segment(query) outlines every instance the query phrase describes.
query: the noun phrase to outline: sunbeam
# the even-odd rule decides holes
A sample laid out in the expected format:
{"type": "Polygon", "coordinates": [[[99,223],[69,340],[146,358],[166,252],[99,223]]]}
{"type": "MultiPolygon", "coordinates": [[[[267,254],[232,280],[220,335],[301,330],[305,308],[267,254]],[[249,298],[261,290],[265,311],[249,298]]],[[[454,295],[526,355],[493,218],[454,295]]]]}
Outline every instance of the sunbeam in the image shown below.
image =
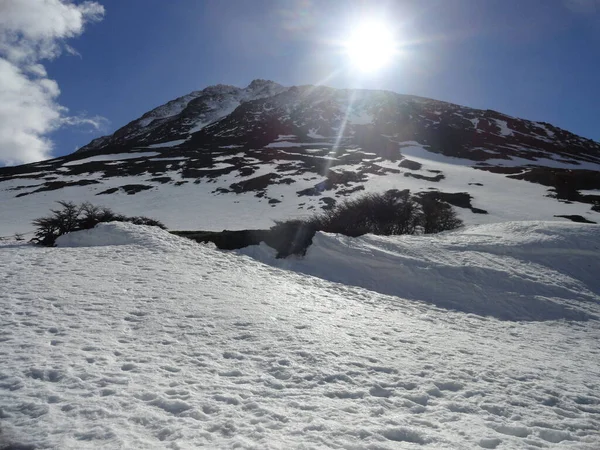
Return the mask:
{"type": "MultiPolygon", "coordinates": [[[[356,100],[357,90],[352,90],[349,99],[347,107],[336,138],[332,151],[336,157],[338,155],[340,144],[343,138],[348,121],[349,116],[352,110],[355,100],[356,100]]],[[[324,173],[325,175],[331,166],[331,160],[327,160],[324,167],[324,173]]]]}

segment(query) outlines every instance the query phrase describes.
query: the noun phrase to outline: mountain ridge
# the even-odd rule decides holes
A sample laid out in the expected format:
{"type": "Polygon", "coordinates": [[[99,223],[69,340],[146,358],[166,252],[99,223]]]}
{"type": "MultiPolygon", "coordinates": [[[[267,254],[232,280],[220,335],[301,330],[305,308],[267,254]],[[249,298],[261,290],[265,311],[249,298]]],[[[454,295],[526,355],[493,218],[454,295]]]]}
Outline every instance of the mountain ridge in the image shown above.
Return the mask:
{"type": "MultiPolygon", "coordinates": [[[[556,130],[561,134],[600,148],[600,144],[593,140],[578,136],[571,132],[552,125],[548,123],[524,119],[512,116],[490,109],[478,109],[414,95],[400,94],[387,90],[357,89],[337,89],[324,86],[305,85],[286,87],[269,80],[257,79],[244,88],[220,84],[207,87],[200,91],[194,91],[157,107],[119,129],[112,135],[100,137],[77,151],[82,152],[102,148],[110,143],[110,138],[114,136],[121,137],[125,131],[136,125],[146,128],[153,124],[152,129],[161,124],[163,119],[168,119],[167,123],[173,121],[190,106],[199,100],[212,101],[219,95],[231,95],[239,102],[235,107],[239,107],[243,103],[270,97],[290,91],[295,92],[299,91],[303,93],[318,90],[323,91],[347,93],[374,93],[391,96],[411,102],[441,106],[452,109],[457,108],[485,118],[500,120],[520,121],[530,124],[535,124],[538,128],[546,130],[548,137],[553,137],[556,130]],[[178,112],[173,110],[175,106],[185,103],[178,112]]],[[[191,133],[199,131],[203,128],[223,118],[233,111],[228,108],[219,108],[219,114],[192,130],[191,133]]],[[[500,127],[500,131],[509,132],[504,128],[500,127]]]]}
{"type": "MultiPolygon", "coordinates": [[[[256,79],[251,82],[246,88],[240,88],[230,85],[220,84],[209,86],[199,91],[194,91],[186,95],[179,97],[153,109],[115,131],[112,135],[105,136],[95,139],[85,146],[77,150],[77,152],[84,152],[103,148],[111,143],[110,138],[114,136],[121,137],[133,128],[137,126],[144,128],[154,125],[150,130],[174,117],[186,112],[186,110],[194,100],[200,99],[209,102],[216,96],[230,94],[239,102],[246,101],[257,98],[262,95],[272,95],[274,91],[285,89],[283,86],[271,81],[256,79]]],[[[227,111],[219,111],[222,115],[209,119],[207,124],[219,119],[226,115],[227,111]]],[[[126,135],[129,139],[132,135],[126,135]]],[[[206,113],[211,111],[200,111],[206,113]]]]}

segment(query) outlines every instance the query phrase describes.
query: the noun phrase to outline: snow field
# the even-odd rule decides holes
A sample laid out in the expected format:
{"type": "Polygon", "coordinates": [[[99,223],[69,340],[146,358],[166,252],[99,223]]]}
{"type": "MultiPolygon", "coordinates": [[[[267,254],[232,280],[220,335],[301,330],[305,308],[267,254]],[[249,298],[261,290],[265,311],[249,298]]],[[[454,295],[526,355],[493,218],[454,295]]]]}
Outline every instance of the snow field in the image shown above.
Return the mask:
{"type": "MultiPolygon", "coordinates": [[[[165,223],[170,229],[211,230],[254,228],[270,228],[275,221],[307,216],[321,208],[320,198],[334,195],[334,191],[326,191],[320,196],[298,196],[297,192],[314,186],[325,178],[314,174],[294,175],[294,168],[288,172],[277,172],[277,159],[270,164],[261,164],[253,175],[243,177],[237,176],[237,171],[217,178],[215,182],[195,184],[191,178],[183,186],[147,181],[154,176],[149,173],[137,176],[103,178],[92,174],[76,176],[62,175],[57,181],[75,182],[84,179],[97,179],[101,184],[67,187],[16,198],[16,194],[35,189],[43,180],[20,178],[4,181],[0,187],[4,215],[0,223],[0,236],[10,236],[17,232],[28,232],[32,230],[31,221],[48,213],[61,200],[80,202],[87,201],[114,209],[116,212],[153,217],[165,223]],[[296,182],[290,185],[282,184],[268,186],[265,198],[257,198],[254,192],[214,195],[213,191],[220,187],[228,189],[231,184],[269,173],[279,173],[282,177],[294,177],[296,182]],[[100,192],[127,184],[153,185],[157,188],[129,195],[124,192],[95,196],[100,192]],[[268,202],[268,197],[283,201],[273,208],[268,202]],[[24,186],[33,186],[23,190],[12,190],[24,186]]],[[[436,189],[447,192],[470,192],[474,197],[473,206],[487,210],[490,214],[475,214],[466,209],[456,208],[458,215],[468,224],[494,223],[521,220],[567,220],[554,218],[557,214],[580,215],[598,222],[598,214],[590,211],[590,205],[579,203],[565,204],[547,196],[547,187],[460,165],[465,161],[432,153],[419,146],[411,145],[400,150],[406,157],[424,165],[420,171],[404,171],[431,177],[436,174],[427,171],[432,168],[442,170],[445,178],[437,183],[408,177],[403,174],[370,175],[364,184],[365,190],[354,193],[350,197],[370,192],[382,192],[388,189],[409,189],[414,192],[436,189]]],[[[183,181],[178,172],[180,167],[176,164],[163,174],[175,181],[183,181]]],[[[389,162],[375,161],[376,165],[391,167],[389,162]]],[[[352,169],[345,166],[334,166],[332,170],[352,169]]]]}
{"type": "MultiPolygon", "coordinates": [[[[596,449],[600,438],[599,352],[600,328],[597,320],[516,322],[445,310],[437,307],[268,266],[243,255],[222,252],[171,235],[159,229],[122,224],[104,224],[91,231],[75,233],[60,240],[61,248],[40,248],[24,245],[0,246],[0,341],[0,444],[32,444],[39,448],[270,448],[429,449],[497,448],[501,449],[544,448],[596,449]]],[[[582,224],[569,229],[538,225],[533,240],[525,238],[532,230],[521,229],[512,247],[537,248],[549,242],[558,259],[576,242],[587,247],[595,241],[582,224]]],[[[469,246],[474,258],[486,243],[499,241],[510,248],[511,227],[495,227],[447,234],[439,248],[469,246]],[[473,235],[482,235],[476,249],[473,235]]],[[[380,252],[393,252],[399,243],[393,240],[379,242],[380,252]]],[[[414,248],[428,244],[422,239],[406,238],[404,248],[414,239],[412,258],[421,258],[414,248]]],[[[351,248],[350,257],[357,262],[356,250],[351,248]]],[[[478,282],[476,271],[468,282],[478,282]]],[[[598,304],[587,298],[591,308],[598,304]]]]}

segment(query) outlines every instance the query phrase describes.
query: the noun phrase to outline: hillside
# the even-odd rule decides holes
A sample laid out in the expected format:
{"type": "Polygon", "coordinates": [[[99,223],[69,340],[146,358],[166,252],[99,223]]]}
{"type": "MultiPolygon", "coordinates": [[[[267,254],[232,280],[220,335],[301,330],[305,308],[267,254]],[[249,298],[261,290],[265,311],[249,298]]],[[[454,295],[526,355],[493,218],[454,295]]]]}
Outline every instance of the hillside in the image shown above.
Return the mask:
{"type": "Polygon", "coordinates": [[[0,198],[3,210],[0,237],[31,230],[30,221],[44,212],[57,200],[90,201],[132,214],[154,216],[171,228],[215,230],[270,227],[274,220],[305,215],[329,207],[344,198],[391,189],[409,189],[414,192],[437,191],[441,198],[456,206],[462,219],[471,224],[492,223],[516,220],[567,220],[560,215],[595,222],[600,219],[600,145],[549,124],[514,118],[491,110],[478,110],[434,100],[382,91],[332,89],[324,86],[284,87],[270,81],[256,80],[245,88],[219,85],[191,93],[152,110],[110,135],[93,141],[73,154],[47,161],[21,166],[0,168],[0,198]]]}

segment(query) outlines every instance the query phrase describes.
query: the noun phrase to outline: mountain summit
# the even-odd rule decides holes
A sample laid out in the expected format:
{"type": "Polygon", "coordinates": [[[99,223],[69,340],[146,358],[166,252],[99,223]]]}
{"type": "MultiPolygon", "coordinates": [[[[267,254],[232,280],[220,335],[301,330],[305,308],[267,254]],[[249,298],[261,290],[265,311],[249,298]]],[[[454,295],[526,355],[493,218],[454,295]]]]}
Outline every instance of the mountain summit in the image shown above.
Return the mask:
{"type": "Polygon", "coordinates": [[[171,101],[152,110],[130,123],[116,131],[113,135],[96,139],[78,151],[82,152],[105,148],[109,146],[122,145],[127,145],[133,142],[150,143],[166,138],[172,139],[186,137],[201,130],[205,126],[227,116],[243,103],[250,101],[272,96],[287,90],[283,86],[271,81],[257,79],[244,89],[233,86],[220,84],[208,87],[201,91],[195,91],[189,94],[171,101]]]}
{"type": "Polygon", "coordinates": [[[579,221],[598,221],[600,209],[600,144],[549,124],[516,118],[491,110],[480,110],[425,98],[386,91],[336,89],[323,86],[282,86],[269,80],[254,80],[245,88],[226,85],[209,86],[157,107],[108,136],[96,139],[73,154],[48,161],[0,169],[0,197],[11,218],[0,233],[19,231],[57,199],[84,200],[159,218],[172,228],[210,229],[264,227],[276,220],[306,214],[364,192],[379,192],[391,189],[428,193],[455,205],[466,223],[484,223],[511,220],[557,220],[557,215],[579,221]]]}

